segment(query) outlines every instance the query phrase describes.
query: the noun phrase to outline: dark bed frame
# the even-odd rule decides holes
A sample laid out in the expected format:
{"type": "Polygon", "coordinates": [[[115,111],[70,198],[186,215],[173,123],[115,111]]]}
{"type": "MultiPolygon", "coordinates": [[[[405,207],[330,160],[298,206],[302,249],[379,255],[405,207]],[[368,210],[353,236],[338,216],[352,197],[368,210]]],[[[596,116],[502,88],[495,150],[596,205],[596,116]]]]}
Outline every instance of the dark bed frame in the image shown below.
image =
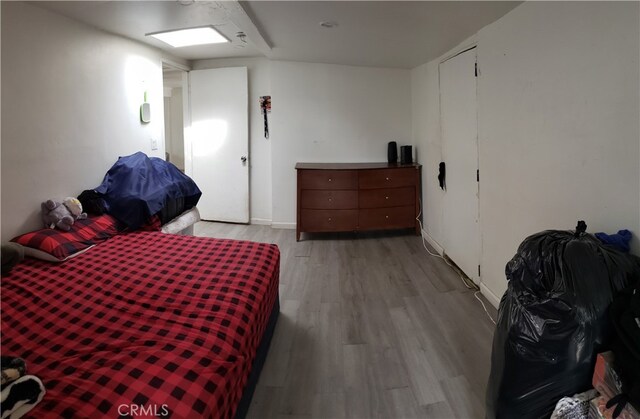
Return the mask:
{"type": "Polygon", "coordinates": [[[244,419],[246,416],[250,407],[253,395],[259,379],[261,371],[264,365],[272,338],[274,333],[280,310],[279,297],[279,293],[270,314],[267,326],[261,340],[255,357],[252,364],[251,371],[244,389],[242,397],[238,405],[234,418],[237,419],[244,419]]]}

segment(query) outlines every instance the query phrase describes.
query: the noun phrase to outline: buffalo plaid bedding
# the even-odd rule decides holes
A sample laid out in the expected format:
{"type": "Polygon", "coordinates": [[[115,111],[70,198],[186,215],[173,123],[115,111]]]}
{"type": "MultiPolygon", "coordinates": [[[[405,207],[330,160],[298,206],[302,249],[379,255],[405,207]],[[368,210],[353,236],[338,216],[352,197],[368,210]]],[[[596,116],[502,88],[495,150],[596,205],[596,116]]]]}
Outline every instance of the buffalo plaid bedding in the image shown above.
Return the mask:
{"type": "Polygon", "coordinates": [[[99,216],[91,217],[74,221],[71,231],[64,231],[57,229],[51,229],[47,228],[30,232],[14,238],[13,241],[26,247],[34,248],[49,254],[58,259],[62,260],[74,254],[117,235],[121,226],[115,218],[109,215],[105,214],[99,216]]]}
{"type": "Polygon", "coordinates": [[[62,264],[53,264],[37,260],[27,260],[2,279],[1,308],[1,351],[3,355],[14,354],[26,360],[28,372],[42,379],[47,392],[42,402],[30,412],[31,417],[115,418],[120,417],[224,418],[233,417],[257,349],[278,294],[279,256],[278,246],[260,243],[181,236],[152,232],[138,232],[117,236],[62,264]]]}

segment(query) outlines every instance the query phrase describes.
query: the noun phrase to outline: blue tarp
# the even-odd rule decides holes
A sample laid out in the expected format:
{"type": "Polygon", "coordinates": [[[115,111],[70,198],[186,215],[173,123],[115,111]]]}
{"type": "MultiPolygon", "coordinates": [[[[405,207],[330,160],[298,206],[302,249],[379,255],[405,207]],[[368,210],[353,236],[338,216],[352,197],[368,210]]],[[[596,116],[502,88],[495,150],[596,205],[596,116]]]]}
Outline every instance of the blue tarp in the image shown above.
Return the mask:
{"type": "Polygon", "coordinates": [[[151,216],[159,212],[166,204],[172,200],[184,199],[184,210],[195,207],[202,193],[193,180],[184,174],[172,164],[155,157],[150,158],[142,152],[138,152],[132,155],[119,158],[106,174],[101,185],[94,190],[103,195],[106,205],[106,211],[133,230],[138,228],[145,224],[151,216]]]}

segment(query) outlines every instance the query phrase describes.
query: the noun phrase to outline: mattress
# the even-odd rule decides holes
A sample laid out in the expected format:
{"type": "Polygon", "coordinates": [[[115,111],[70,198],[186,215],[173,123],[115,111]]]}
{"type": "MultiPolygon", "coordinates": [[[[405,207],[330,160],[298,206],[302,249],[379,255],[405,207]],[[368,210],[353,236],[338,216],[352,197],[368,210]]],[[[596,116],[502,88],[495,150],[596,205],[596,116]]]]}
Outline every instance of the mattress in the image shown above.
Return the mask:
{"type": "Polygon", "coordinates": [[[192,235],[193,231],[193,227],[192,226],[200,220],[199,208],[195,207],[191,209],[184,212],[167,223],[161,226],[161,230],[163,233],[174,234],[180,234],[188,230],[192,235]]]}
{"type": "Polygon", "coordinates": [[[164,234],[159,232],[137,232],[117,236],[62,264],[56,264],[35,260],[27,260],[2,279],[1,354],[21,356],[27,361],[27,373],[38,376],[43,382],[47,392],[42,402],[30,412],[31,417],[86,417],[153,416],[179,418],[211,417],[230,418],[234,415],[278,292],[279,254],[277,245],[164,234]]]}

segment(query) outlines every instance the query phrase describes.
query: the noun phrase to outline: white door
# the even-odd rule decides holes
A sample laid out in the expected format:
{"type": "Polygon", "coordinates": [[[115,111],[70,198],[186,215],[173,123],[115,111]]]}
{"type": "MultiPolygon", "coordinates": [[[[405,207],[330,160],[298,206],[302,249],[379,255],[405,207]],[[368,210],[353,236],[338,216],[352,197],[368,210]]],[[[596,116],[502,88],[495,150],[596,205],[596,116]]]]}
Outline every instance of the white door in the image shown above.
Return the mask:
{"type": "Polygon", "coordinates": [[[249,223],[249,179],[248,146],[248,92],[246,67],[199,70],[189,72],[189,88],[190,124],[185,131],[191,154],[191,176],[203,193],[198,206],[202,219],[228,222],[249,223]]]}
{"type": "Polygon", "coordinates": [[[476,48],[457,55],[439,65],[441,96],[441,109],[442,149],[443,160],[446,165],[446,192],[443,199],[444,247],[445,252],[468,277],[479,283],[480,240],[479,238],[478,199],[479,186],[477,177],[478,163],[476,78],[476,48]]]}

